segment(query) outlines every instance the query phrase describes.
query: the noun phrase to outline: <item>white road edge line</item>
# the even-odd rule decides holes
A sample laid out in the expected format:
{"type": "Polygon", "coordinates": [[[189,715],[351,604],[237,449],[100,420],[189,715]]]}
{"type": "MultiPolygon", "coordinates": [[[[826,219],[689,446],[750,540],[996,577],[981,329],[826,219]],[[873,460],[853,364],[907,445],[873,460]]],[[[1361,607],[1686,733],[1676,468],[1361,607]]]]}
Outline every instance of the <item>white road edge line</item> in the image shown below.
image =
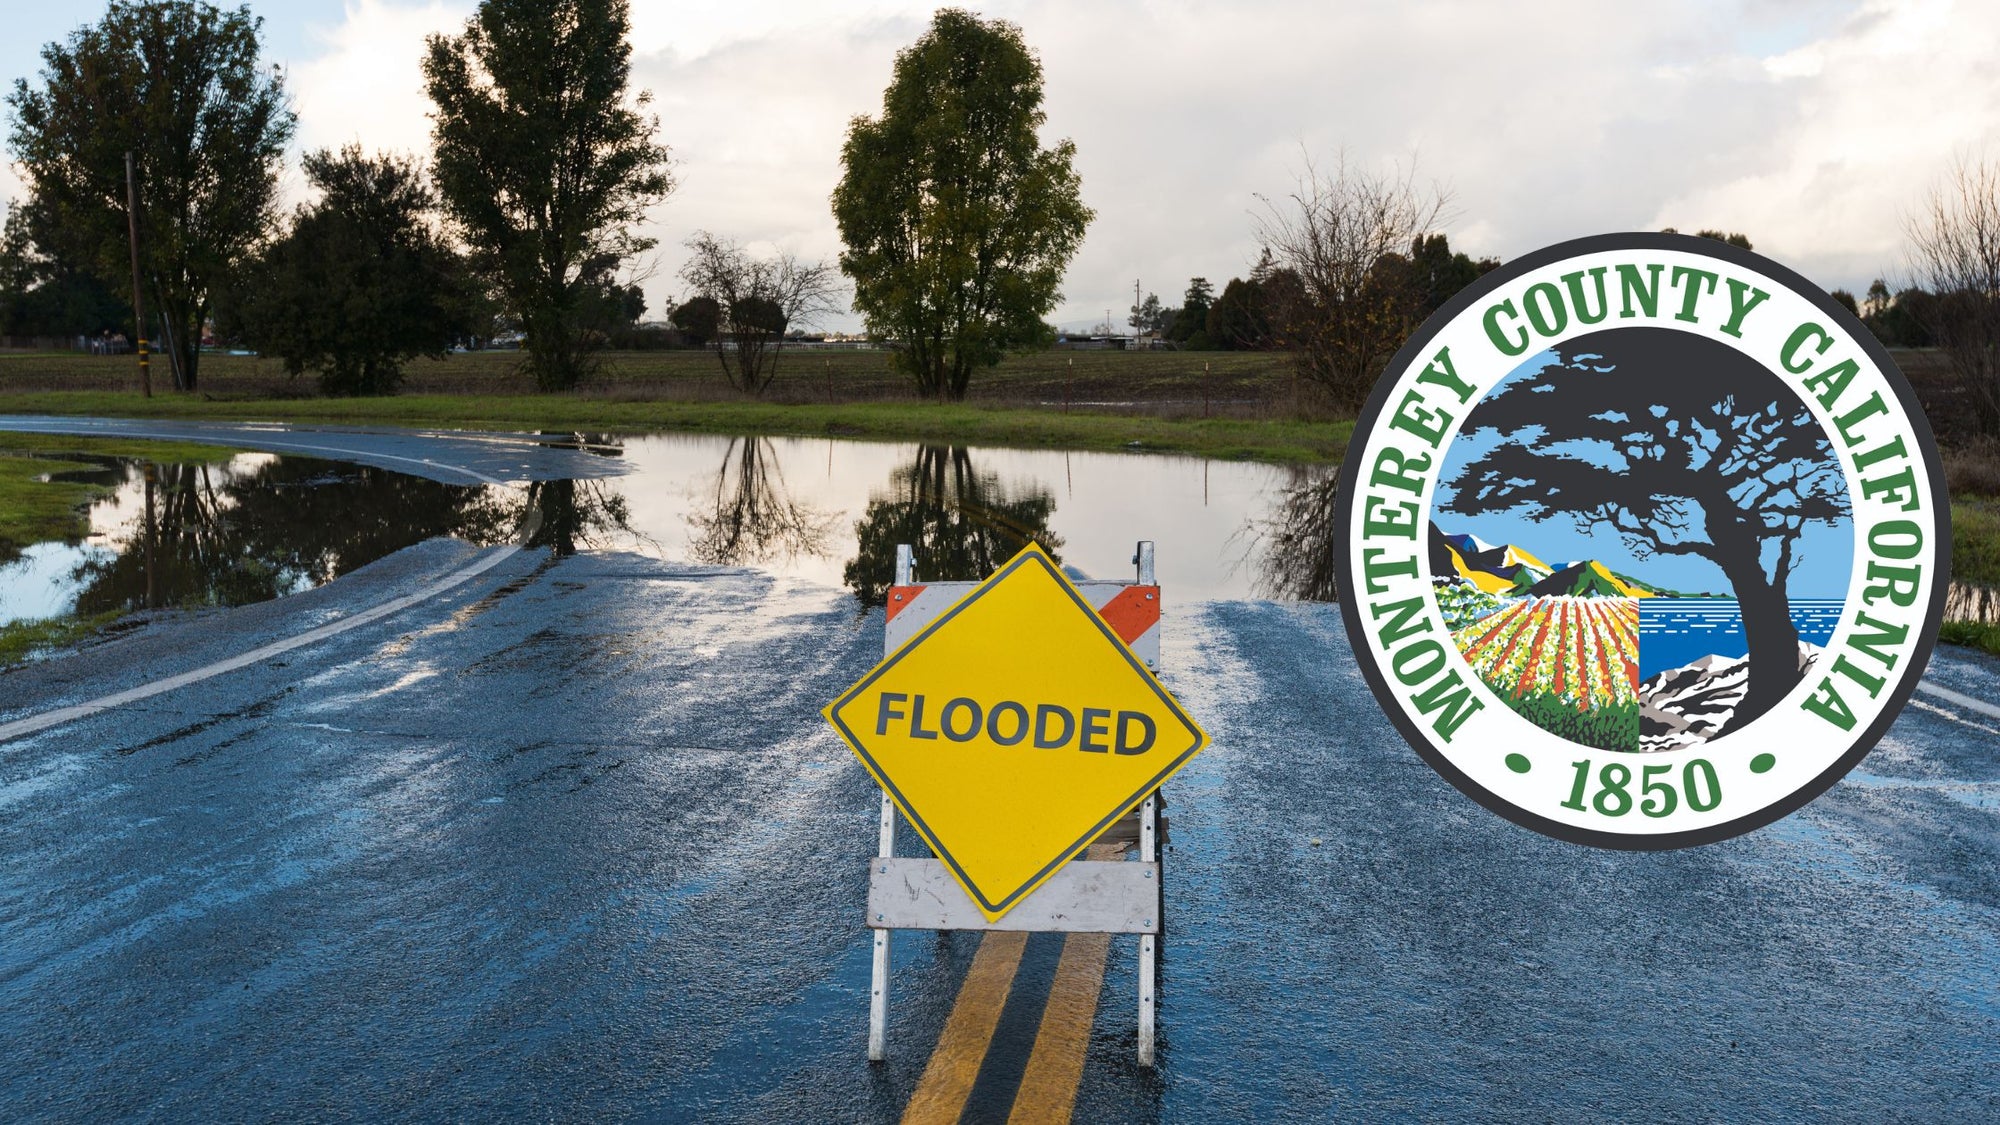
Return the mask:
{"type": "Polygon", "coordinates": [[[1932,683],[1927,680],[1920,680],[1916,688],[1921,691],[1958,706],[1990,718],[2000,719],[2000,706],[1976,698],[1932,683]]]}
{"type": "Polygon", "coordinates": [[[1954,711],[1928,703],[1920,699],[1913,698],[1909,701],[1909,705],[1927,713],[1933,714],[1947,721],[1989,734],[2000,735],[2000,729],[1977,722],[1954,711]]]}
{"type": "MultiPolygon", "coordinates": [[[[516,555],[539,524],[539,512],[531,512],[519,542],[498,548],[472,564],[446,576],[419,591],[374,606],[338,620],[206,666],[82,703],[0,724],[0,743],[8,742],[225,674],[363,626],[442,594],[483,573],[516,555]]],[[[507,482],[465,467],[384,454],[370,455],[458,472],[490,486],[505,486],[507,482]]],[[[272,442],[295,449],[343,454],[343,459],[355,456],[357,451],[272,442]]],[[[78,433],[77,429],[38,430],[34,432],[78,433]]],[[[144,438],[150,434],[126,432],[117,436],[144,438]]],[[[165,440],[189,441],[187,435],[173,435],[165,440]]],[[[85,435],[98,431],[80,428],[85,435]]]]}

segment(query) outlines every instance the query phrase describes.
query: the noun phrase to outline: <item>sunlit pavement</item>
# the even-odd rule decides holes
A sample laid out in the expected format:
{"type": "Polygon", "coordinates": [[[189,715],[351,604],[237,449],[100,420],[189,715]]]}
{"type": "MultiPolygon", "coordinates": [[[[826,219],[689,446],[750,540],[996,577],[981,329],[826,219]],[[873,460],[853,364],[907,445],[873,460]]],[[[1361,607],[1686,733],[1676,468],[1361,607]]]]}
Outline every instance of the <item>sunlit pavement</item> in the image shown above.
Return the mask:
{"type": "MultiPolygon", "coordinates": [[[[10,1119],[478,1119],[895,1121],[917,1089],[981,942],[973,934],[898,933],[887,1064],[865,1062],[870,933],[860,924],[877,793],[816,712],[880,655],[881,615],[820,584],[607,553],[556,560],[532,549],[430,602],[259,666],[0,746],[0,1096],[10,1119]]],[[[1076,1120],[1573,1119],[1995,1119],[2000,1094],[2000,721],[1925,694],[1853,776],[1794,817],[1734,842],[1670,854],[1606,853],[1555,843],[1502,822],[1444,785],[1404,746],[1366,693],[1332,606],[1227,601],[1167,609],[1167,680],[1216,741],[1171,787],[1159,1069],[1134,1065],[1135,942],[1114,938],[1075,1097],[1076,1120]]],[[[285,601],[171,623],[0,678],[0,722],[126,687],[378,602],[466,564],[472,549],[437,541],[285,601]]],[[[2000,700],[2000,661],[1942,649],[1929,679],[1973,700],[2000,700]]],[[[1014,971],[1029,1004],[1055,969],[1050,939],[1031,940],[1014,971]]],[[[1006,1119],[1005,1082],[972,1089],[963,1120],[1006,1119]]]]}

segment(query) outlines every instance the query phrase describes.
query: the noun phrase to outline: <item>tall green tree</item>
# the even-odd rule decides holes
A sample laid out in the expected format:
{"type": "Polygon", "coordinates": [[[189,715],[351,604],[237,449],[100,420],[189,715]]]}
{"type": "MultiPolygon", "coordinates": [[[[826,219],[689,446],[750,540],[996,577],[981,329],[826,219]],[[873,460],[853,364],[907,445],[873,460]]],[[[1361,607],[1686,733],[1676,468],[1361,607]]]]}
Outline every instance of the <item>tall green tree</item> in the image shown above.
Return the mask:
{"type": "Polygon", "coordinates": [[[672,190],[667,148],[655,142],[658,120],[647,112],[649,91],[627,100],[631,53],[626,0],[485,0],[459,36],[430,36],[422,71],[434,104],[434,177],[449,214],[461,225],[505,303],[525,328],[530,369],[543,390],[571,389],[593,368],[593,354],[623,305],[610,295],[613,276],[625,262],[656,244],[635,232],[647,209],[672,190]]]}
{"type": "Polygon", "coordinates": [[[444,242],[434,223],[435,199],[415,161],[392,156],[368,157],[355,145],[337,152],[322,150],[305,156],[304,171],[321,198],[296,210],[292,229],[254,263],[232,305],[244,340],[268,354],[280,356],[293,374],[318,370],[323,392],[336,395],[392,394],[400,382],[403,363],[419,355],[442,356],[467,325],[468,291],[460,259],[444,242]]]}
{"type": "Polygon", "coordinates": [[[160,339],[179,389],[197,386],[200,340],[214,290],[267,234],[282,152],[294,129],[279,69],[259,66],[259,20],[245,6],[229,12],[195,0],[113,1],[102,20],[42,49],[43,69],[37,83],[18,79],[8,101],[12,113],[11,148],[22,168],[33,200],[66,245],[43,248],[84,261],[114,291],[130,288],[125,153],[135,155],[141,255],[147,310],[160,316],[144,333],[160,339]]]}
{"type": "Polygon", "coordinates": [[[1208,315],[1214,301],[1214,285],[1204,277],[1193,277],[1184,295],[1183,304],[1175,312],[1165,333],[1168,339],[1183,343],[1193,350],[1207,350],[1210,344],[1205,331],[1208,315]]]}
{"type": "Polygon", "coordinates": [[[899,53],[879,118],[855,117],[843,150],[844,175],[831,200],[845,246],[839,265],[855,284],[855,305],[872,333],[891,340],[896,363],[928,398],[962,399],[974,370],[994,365],[1010,349],[1046,344],[1051,336],[1043,320],[1060,297],[1057,286],[1094,213],[1082,203],[1071,141],[1042,148],[1037,133],[1044,122],[1042,68],[1015,25],[943,8],[919,41],[899,53]]]}

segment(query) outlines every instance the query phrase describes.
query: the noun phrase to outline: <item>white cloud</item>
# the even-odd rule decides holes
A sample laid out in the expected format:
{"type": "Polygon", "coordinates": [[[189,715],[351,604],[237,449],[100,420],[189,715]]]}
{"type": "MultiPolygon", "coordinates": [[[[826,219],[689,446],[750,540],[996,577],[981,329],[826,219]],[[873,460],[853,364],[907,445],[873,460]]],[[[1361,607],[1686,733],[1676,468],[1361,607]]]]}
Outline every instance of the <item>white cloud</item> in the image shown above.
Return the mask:
{"type": "MultiPolygon", "coordinates": [[[[1419,176],[1454,190],[1453,245],[1473,253],[1513,257],[1558,239],[1611,230],[1718,227],[1746,232],[1764,250],[1824,285],[1857,287],[1897,264],[1901,218],[1954,153],[2000,134],[2000,7],[1938,0],[1732,0],[1610,9],[1590,2],[1350,4],[1281,0],[1250,4],[1141,0],[1080,6],[1044,0],[1008,0],[982,9],[1018,23],[1046,67],[1046,140],[1075,139],[1086,200],[1099,214],[1067,277],[1059,321],[1122,317],[1135,278],[1170,300],[1197,274],[1219,284],[1250,266],[1257,193],[1283,196],[1304,151],[1382,168],[1417,153],[1419,176]]],[[[683,6],[640,0],[633,5],[634,85],[652,89],[680,188],[653,216],[661,246],[647,287],[654,312],[679,288],[680,244],[695,228],[826,258],[840,248],[828,206],[848,119],[878,112],[895,53],[923,32],[930,3],[813,4],[770,0],[683,6]]],[[[348,0],[340,22],[304,38],[318,47],[290,68],[303,148],[360,141],[372,149],[428,150],[429,125],[418,66],[424,34],[462,27],[473,0],[348,0]]]]}
{"type": "Polygon", "coordinates": [[[1873,0],[1829,36],[1765,61],[1771,84],[1795,114],[1790,129],[1769,132],[1764,146],[1706,181],[1664,201],[1655,216],[1660,223],[1727,227],[1750,233],[1758,249],[1795,266],[1823,284],[1860,292],[1872,276],[1893,275],[1901,267],[1902,222],[1956,153],[1975,149],[2000,133],[2000,76],[1991,65],[2000,48],[1993,11],[1938,2],[1916,3],[1873,0]]]}
{"type": "Polygon", "coordinates": [[[429,100],[424,90],[420,66],[427,34],[460,31],[473,9],[471,2],[436,0],[420,5],[393,4],[386,0],[349,0],[340,25],[309,30],[320,49],[318,55],[290,66],[288,80],[298,118],[297,145],[301,151],[359,143],[370,152],[397,151],[420,154],[430,149],[429,100]]]}

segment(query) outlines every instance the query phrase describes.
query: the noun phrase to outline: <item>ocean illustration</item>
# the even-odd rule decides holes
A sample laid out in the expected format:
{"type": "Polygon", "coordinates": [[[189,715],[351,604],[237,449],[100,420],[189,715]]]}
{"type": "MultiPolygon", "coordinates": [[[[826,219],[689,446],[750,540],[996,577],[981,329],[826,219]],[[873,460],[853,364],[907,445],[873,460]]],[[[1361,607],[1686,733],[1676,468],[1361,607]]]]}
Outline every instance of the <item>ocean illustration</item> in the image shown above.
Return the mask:
{"type": "Polygon", "coordinates": [[[1853,551],[1845,482],[1826,436],[1790,386],[1721,343],[1667,330],[1634,327],[1595,333],[1530,358],[1480,400],[1445,457],[1427,534],[1434,597],[1458,648],[1480,678],[1513,709],[1547,732],[1595,749],[1646,753],[1705,743],[1745,727],[1800,683],[1840,619],[1853,551]]]}

